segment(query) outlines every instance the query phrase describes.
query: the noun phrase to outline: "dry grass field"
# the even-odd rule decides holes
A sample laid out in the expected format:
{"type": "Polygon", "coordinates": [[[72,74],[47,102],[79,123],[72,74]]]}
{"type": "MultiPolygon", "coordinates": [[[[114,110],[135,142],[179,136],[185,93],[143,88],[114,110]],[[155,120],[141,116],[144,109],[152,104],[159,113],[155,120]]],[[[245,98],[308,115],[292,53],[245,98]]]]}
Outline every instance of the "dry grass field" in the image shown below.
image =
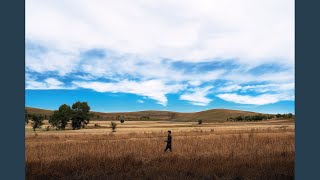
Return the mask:
{"type": "Polygon", "coordinates": [[[271,120],[273,121],[246,122],[205,123],[201,125],[191,122],[147,121],[127,121],[123,124],[118,123],[117,131],[113,133],[109,127],[109,121],[92,121],[86,129],[58,131],[52,130],[46,132],[45,127],[35,133],[31,129],[29,125],[26,126],[26,179],[294,179],[294,156],[295,152],[294,139],[294,122],[290,120],[271,120]],[[173,142],[173,152],[163,153],[167,129],[172,130],[173,142]]]}

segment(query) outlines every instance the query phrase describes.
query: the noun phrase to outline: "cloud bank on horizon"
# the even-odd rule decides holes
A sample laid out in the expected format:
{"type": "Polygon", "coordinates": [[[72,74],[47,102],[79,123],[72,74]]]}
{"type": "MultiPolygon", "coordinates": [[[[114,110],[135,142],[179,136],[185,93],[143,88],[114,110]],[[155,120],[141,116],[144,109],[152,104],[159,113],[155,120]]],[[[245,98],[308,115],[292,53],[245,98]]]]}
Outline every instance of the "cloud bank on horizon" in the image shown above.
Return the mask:
{"type": "MultiPolygon", "coordinates": [[[[294,1],[288,0],[279,1],[271,0],[256,1],[252,0],[235,1],[227,0],[222,1],[216,0],[206,1],[186,0],[172,1],[122,0],[118,1],[74,0],[62,1],[32,0],[26,2],[26,89],[30,90],[71,89],[69,90],[90,89],[97,92],[120,93],[128,93],[151,99],[164,106],[169,103],[167,96],[171,94],[177,94],[180,100],[198,106],[206,106],[216,98],[222,100],[239,104],[258,105],[264,105],[284,101],[294,101],[294,1]]],[[[136,102],[143,103],[141,99],[136,102]]]]}

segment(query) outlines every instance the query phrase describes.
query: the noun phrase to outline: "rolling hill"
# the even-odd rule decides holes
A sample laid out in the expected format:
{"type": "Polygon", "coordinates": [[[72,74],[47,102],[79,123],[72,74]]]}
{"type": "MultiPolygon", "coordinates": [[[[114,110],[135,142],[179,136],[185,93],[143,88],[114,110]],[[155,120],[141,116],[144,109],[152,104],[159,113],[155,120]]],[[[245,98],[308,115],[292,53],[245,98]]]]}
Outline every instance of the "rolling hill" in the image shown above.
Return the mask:
{"type": "MultiPolygon", "coordinates": [[[[261,113],[252,112],[246,111],[235,110],[223,109],[213,109],[209,110],[203,111],[198,112],[186,113],[166,111],[156,111],[152,110],[148,111],[126,112],[111,113],[95,112],[91,112],[95,114],[92,120],[118,120],[119,116],[124,116],[126,120],[145,120],[143,121],[150,120],[164,120],[177,121],[186,122],[195,121],[200,119],[206,122],[223,122],[227,120],[227,118],[239,116],[243,116],[261,114],[261,113]]],[[[27,112],[31,114],[40,114],[45,115],[48,117],[52,115],[54,111],[30,107],[26,107],[27,112]]]]}
{"type": "Polygon", "coordinates": [[[27,107],[25,108],[28,113],[31,114],[40,114],[44,116],[45,115],[49,117],[50,116],[54,113],[53,112],[52,110],[41,109],[39,108],[27,107]]]}

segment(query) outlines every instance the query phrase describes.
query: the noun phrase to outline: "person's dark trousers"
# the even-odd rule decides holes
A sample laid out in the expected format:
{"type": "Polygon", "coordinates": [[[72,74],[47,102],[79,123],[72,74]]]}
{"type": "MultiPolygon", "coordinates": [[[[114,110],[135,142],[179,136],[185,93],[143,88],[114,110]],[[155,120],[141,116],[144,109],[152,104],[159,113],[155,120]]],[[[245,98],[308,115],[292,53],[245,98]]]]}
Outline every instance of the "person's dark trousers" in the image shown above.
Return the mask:
{"type": "Polygon", "coordinates": [[[171,143],[167,143],[167,145],[164,151],[165,152],[169,149],[172,153],[172,150],[171,143]]]}

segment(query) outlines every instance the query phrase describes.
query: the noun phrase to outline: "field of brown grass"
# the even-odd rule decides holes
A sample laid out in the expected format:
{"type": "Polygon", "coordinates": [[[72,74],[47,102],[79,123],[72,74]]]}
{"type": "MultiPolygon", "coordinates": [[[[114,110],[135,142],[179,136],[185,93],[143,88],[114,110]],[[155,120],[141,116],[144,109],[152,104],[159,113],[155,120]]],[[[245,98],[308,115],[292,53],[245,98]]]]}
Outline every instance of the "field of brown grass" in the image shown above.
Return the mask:
{"type": "Polygon", "coordinates": [[[127,122],[118,125],[117,132],[112,133],[107,122],[91,122],[89,127],[80,130],[50,131],[41,130],[34,133],[26,126],[26,179],[293,179],[294,173],[294,125],[292,121],[279,121],[273,121],[242,123],[210,123],[199,125],[192,123],[164,122],[127,122]],[[173,138],[173,153],[163,153],[165,145],[166,129],[171,129],[173,138]],[[100,127],[96,128],[93,123],[100,123],[100,127]]]}

